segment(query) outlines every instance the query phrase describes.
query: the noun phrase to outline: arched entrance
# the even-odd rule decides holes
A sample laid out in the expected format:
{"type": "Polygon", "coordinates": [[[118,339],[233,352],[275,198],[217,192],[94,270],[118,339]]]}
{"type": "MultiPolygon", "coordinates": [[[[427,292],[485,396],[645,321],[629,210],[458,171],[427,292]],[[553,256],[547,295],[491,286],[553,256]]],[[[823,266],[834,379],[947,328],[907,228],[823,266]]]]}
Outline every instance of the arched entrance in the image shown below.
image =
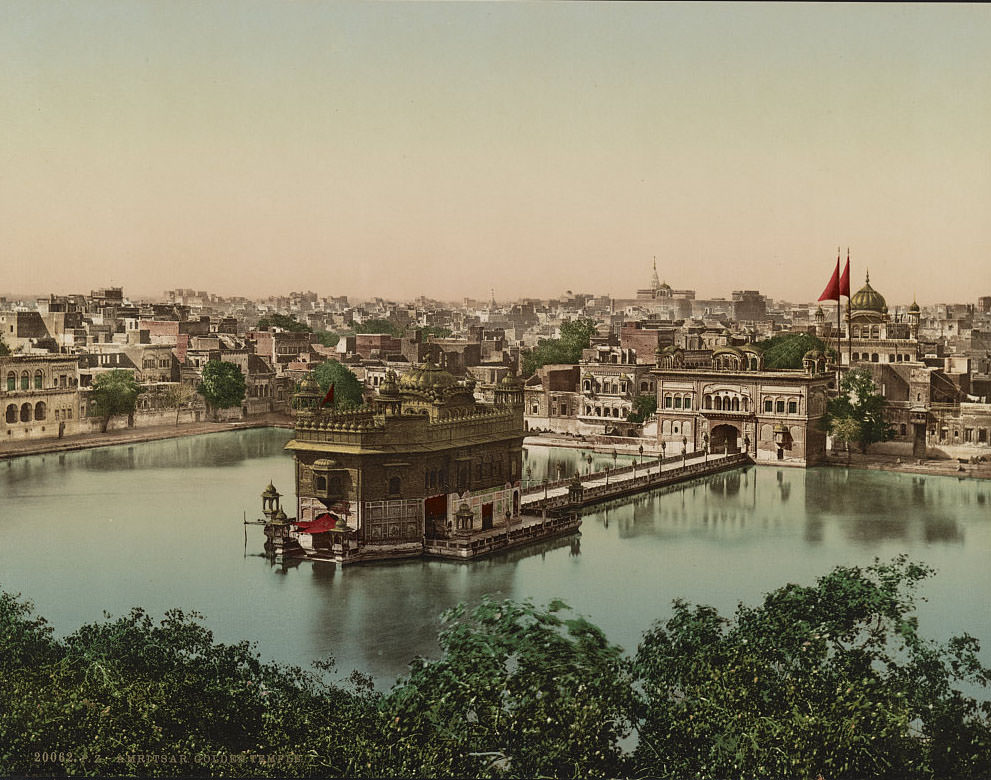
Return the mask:
{"type": "Polygon", "coordinates": [[[739,451],[739,431],[735,426],[728,424],[721,424],[714,427],[710,433],[710,451],[715,454],[731,453],[735,453],[739,451]]]}

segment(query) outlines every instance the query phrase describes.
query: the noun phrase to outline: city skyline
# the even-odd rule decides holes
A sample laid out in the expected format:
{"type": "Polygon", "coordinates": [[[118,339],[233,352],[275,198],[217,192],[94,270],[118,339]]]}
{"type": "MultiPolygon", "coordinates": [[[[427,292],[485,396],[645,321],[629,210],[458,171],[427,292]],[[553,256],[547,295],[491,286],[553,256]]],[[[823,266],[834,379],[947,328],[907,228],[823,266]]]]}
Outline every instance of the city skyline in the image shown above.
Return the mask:
{"type": "Polygon", "coordinates": [[[359,298],[487,298],[556,297],[568,289],[627,298],[646,285],[654,255],[662,280],[705,297],[727,297],[733,289],[757,289],[774,300],[815,301],[828,279],[837,243],[852,252],[852,287],[858,290],[869,267],[873,284],[894,304],[972,302],[990,288],[991,223],[985,218],[991,199],[991,56],[991,10],[979,5],[404,4],[148,3],[137,6],[92,1],[76,4],[5,3],[0,34],[3,183],[0,187],[0,251],[10,292],[78,292],[115,283],[136,298],[183,286],[256,298],[304,289],[359,298]]]}

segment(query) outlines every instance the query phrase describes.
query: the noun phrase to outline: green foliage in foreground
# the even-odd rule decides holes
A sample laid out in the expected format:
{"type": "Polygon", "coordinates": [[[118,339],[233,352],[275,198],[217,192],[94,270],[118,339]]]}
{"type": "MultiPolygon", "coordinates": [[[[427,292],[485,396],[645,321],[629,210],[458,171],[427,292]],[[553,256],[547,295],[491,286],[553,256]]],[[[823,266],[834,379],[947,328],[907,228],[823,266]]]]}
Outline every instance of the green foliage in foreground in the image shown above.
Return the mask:
{"type": "Polygon", "coordinates": [[[978,778],[991,776],[991,708],[956,689],[961,682],[986,688],[991,671],[978,662],[979,644],[967,635],[940,645],[920,638],[913,613],[916,585],[932,571],[900,557],[891,563],[838,568],[811,586],[788,585],[769,594],[760,606],[740,606],[731,620],[709,607],[675,603],[673,616],[647,632],[634,658],[627,658],[597,628],[556,602],[541,610],[530,603],[484,601],[472,610],[461,605],[445,614],[438,660],[417,659],[389,693],[379,693],[357,673],[346,683],[328,682],[326,664],[309,673],[293,666],[262,663],[248,644],[218,645],[196,616],[174,611],[157,624],[141,611],[88,626],[61,640],[24,602],[0,593],[0,774],[104,774],[310,777],[337,776],[609,777],[978,778]]]}

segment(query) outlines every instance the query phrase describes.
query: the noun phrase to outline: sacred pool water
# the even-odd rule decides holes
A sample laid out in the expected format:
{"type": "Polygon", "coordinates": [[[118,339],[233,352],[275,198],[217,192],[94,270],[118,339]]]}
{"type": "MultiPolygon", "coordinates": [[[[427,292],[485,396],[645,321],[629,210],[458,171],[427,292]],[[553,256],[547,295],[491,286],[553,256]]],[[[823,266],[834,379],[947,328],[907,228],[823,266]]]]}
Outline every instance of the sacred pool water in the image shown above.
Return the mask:
{"type": "MultiPolygon", "coordinates": [[[[219,641],[253,640],[262,656],[308,666],[313,659],[335,656],[342,677],[355,667],[388,686],[414,656],[435,654],[439,613],[459,602],[477,602],[484,594],[543,603],[559,597],[602,627],[611,640],[632,651],[650,622],[668,615],[673,598],[711,604],[728,614],[739,601],[755,603],[764,592],[789,582],[809,584],[836,565],[866,564],[904,552],[939,569],[922,591],[928,600],[919,611],[922,633],[939,640],[966,631],[982,639],[985,660],[991,660],[991,611],[987,607],[991,537],[991,482],[833,468],[804,470],[753,467],[712,477],[586,513],[580,535],[466,564],[426,560],[348,568],[305,562],[283,569],[262,558],[262,528],[242,525],[242,516],[259,517],[260,492],[271,479],[285,496],[292,515],[292,461],[282,450],[290,431],[261,429],[18,459],[0,463],[0,588],[29,598],[60,634],[140,604],[156,618],[172,607],[199,611],[219,641]]],[[[530,447],[523,472],[534,481],[589,468],[586,452],[530,447]]],[[[593,470],[613,463],[611,455],[593,455],[593,470]]]]}

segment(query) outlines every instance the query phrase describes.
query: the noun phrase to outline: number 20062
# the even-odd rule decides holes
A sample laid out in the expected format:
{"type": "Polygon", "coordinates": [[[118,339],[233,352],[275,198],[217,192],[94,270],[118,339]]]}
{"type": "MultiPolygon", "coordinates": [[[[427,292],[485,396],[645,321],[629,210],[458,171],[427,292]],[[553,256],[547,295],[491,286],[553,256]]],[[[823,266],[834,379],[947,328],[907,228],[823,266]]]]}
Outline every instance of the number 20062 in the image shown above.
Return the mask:
{"type": "Polygon", "coordinates": [[[73,760],[73,754],[70,752],[51,752],[46,751],[42,752],[34,752],[34,759],[36,763],[62,763],[73,760]]]}

